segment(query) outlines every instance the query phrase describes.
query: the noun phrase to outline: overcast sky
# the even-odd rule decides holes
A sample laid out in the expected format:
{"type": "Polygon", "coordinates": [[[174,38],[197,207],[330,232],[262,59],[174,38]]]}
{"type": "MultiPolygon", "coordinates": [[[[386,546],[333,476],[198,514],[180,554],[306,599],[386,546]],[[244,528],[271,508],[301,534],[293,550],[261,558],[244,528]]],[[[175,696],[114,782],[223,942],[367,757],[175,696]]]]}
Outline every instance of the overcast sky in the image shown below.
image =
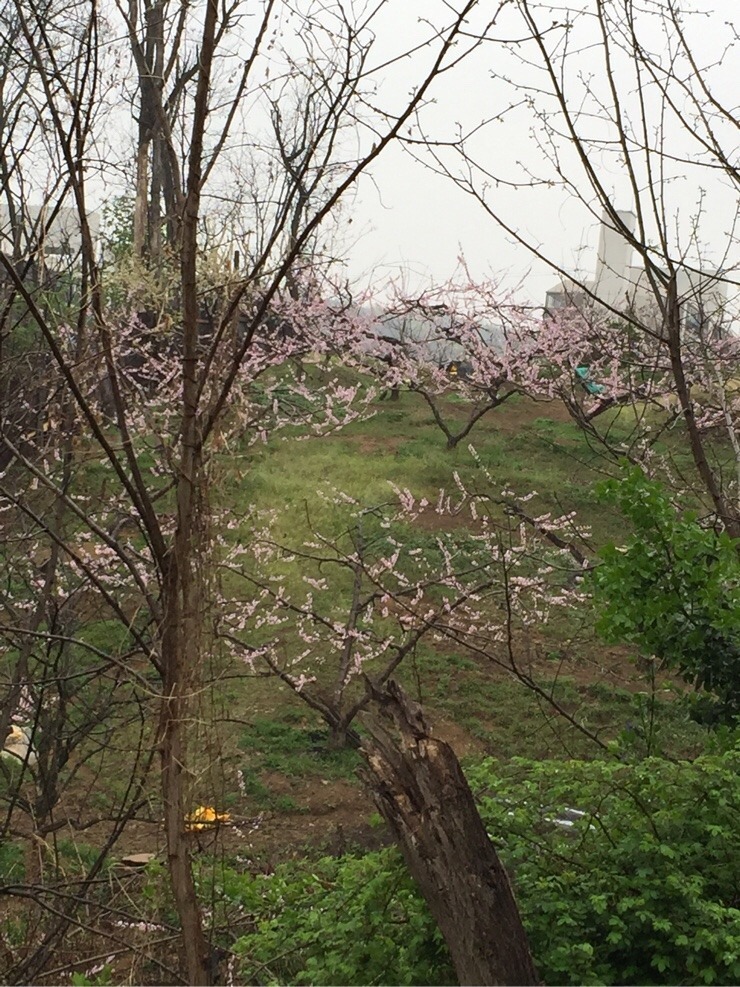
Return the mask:
{"type": "MultiPolygon", "coordinates": [[[[486,191],[490,208],[556,265],[588,275],[594,270],[601,209],[590,196],[592,214],[577,193],[589,198],[573,147],[566,141],[555,142],[563,169],[574,184],[570,194],[560,185],[515,188],[516,183],[555,177],[545,148],[548,127],[558,123],[555,105],[539,92],[532,106],[523,105],[531,92],[545,88],[542,60],[526,36],[519,10],[522,0],[509,0],[486,42],[435,82],[421,118],[425,134],[443,142],[492,118],[499,118],[477,132],[470,145],[477,159],[494,177],[486,191]]],[[[454,183],[424,167],[400,146],[392,146],[374,164],[342,211],[348,225],[343,253],[348,273],[357,279],[377,281],[402,276],[411,290],[458,275],[462,254],[473,278],[497,276],[507,289],[521,285],[522,294],[535,304],[558,278],[547,265],[522,247],[454,183]]],[[[419,50],[414,58],[392,60],[430,36],[431,24],[450,22],[447,0],[388,0],[375,24],[374,64],[393,64],[377,71],[378,103],[391,110],[401,107],[433,55],[432,47],[419,50]]],[[[720,173],[697,169],[680,161],[667,164],[666,204],[670,224],[678,217],[678,250],[689,245],[689,227],[703,188],[705,196],[700,240],[709,266],[731,267],[739,260],[732,225],[737,209],[737,192],[720,173]]],[[[574,19],[566,41],[573,54],[568,80],[569,105],[582,105],[590,111],[583,122],[589,136],[600,141],[610,136],[593,100],[583,103],[585,86],[591,86],[596,99],[609,98],[594,18],[577,14],[595,10],[595,0],[567,0],[549,5],[543,1],[534,3],[544,27],[574,19]]],[[[714,0],[720,12],[712,14],[713,0],[682,0],[700,15],[684,22],[699,64],[712,66],[709,77],[719,97],[734,109],[737,103],[737,51],[733,43],[740,28],[740,0],[714,0]]],[[[90,168],[91,199],[131,192],[132,150],[121,136],[128,128],[133,145],[132,107],[123,99],[114,107],[107,130],[111,155],[120,155],[119,189],[111,182],[111,168],[97,182],[90,168]]],[[[653,142],[661,108],[647,89],[637,90],[628,62],[616,60],[614,74],[626,112],[632,114],[643,97],[651,117],[648,143],[653,142]]],[[[618,210],[633,208],[633,194],[623,169],[607,144],[597,158],[599,176],[618,210]]],[[[644,10],[668,0],[641,0],[640,36],[660,60],[668,58],[656,19],[645,19],[644,10]]],[[[237,148],[260,139],[251,104],[245,108],[243,126],[233,134],[237,148]]],[[[696,153],[679,129],[669,129],[670,150],[679,158],[696,153]]],[[[496,0],[481,0],[467,44],[498,7],[496,0]]],[[[295,15],[275,28],[282,44],[296,43],[295,15]]],[[[729,124],[722,135],[730,159],[738,160],[737,128],[729,124]]],[[[546,34],[549,43],[563,45],[567,36],[557,26],[546,34]]],[[[295,0],[298,10],[323,9],[319,0],[295,0]]],[[[356,8],[376,6],[376,0],[345,0],[356,8]]],[[[461,165],[452,153],[444,157],[453,170],[461,165]]],[[[606,9],[618,9],[627,0],[609,0],[606,9]]],[[[226,57],[221,72],[226,76],[230,63],[226,57]]],[[[237,44],[233,58],[243,57],[237,44]]]]}
{"type": "MultiPolygon", "coordinates": [[[[448,181],[427,170],[397,146],[372,168],[373,182],[363,179],[351,213],[356,237],[348,263],[355,275],[375,270],[377,276],[404,269],[413,284],[453,277],[462,251],[474,276],[499,275],[509,287],[525,279],[525,294],[534,301],[542,300],[546,289],[557,279],[546,266],[513,241],[477,204],[448,181]]],[[[506,75],[527,85],[539,85],[537,59],[530,69],[517,62],[517,56],[530,57],[527,47],[489,44],[441,79],[433,93],[437,104],[429,109],[427,131],[443,139],[455,133],[456,121],[467,127],[501,112],[517,99],[517,90],[494,76],[506,75]]],[[[569,270],[593,271],[599,222],[560,187],[515,190],[504,185],[489,191],[491,205],[557,263],[569,270]]],[[[725,244],[733,237],[731,224],[737,205],[737,191],[711,173],[678,163],[669,169],[668,210],[671,223],[683,224],[677,241],[686,242],[690,217],[695,214],[701,189],[706,197],[701,239],[710,264],[727,266],[737,262],[738,251],[733,249],[729,258],[723,256],[725,244]]],[[[719,96],[731,107],[736,104],[738,58],[735,47],[724,49],[740,26],[740,4],[723,2],[719,13],[713,14],[710,0],[691,0],[691,5],[701,16],[686,21],[686,28],[700,63],[713,63],[710,76],[719,96]]],[[[521,109],[508,112],[502,121],[492,124],[477,137],[476,152],[496,174],[512,179],[524,177],[519,163],[523,161],[541,175],[548,174],[531,112],[521,109]]],[[[600,159],[600,175],[619,210],[632,208],[632,194],[623,167],[605,153],[600,159]]],[[[605,81],[598,47],[574,58],[572,92],[578,97],[575,70],[597,87],[605,81]]],[[[419,29],[418,14],[422,7],[431,14],[432,0],[409,0],[396,35],[406,41],[419,29]]],[[[659,56],[667,58],[667,48],[655,21],[644,22],[644,36],[659,56]]],[[[614,70],[626,101],[635,100],[637,92],[626,63],[614,70]]],[[[518,37],[514,9],[493,33],[502,38],[518,37]]],[[[580,38],[574,28],[571,43],[575,48],[589,41],[590,22],[583,20],[580,38]]],[[[695,153],[679,132],[671,132],[672,150],[695,153]]],[[[579,0],[551,9],[556,12],[594,6],[588,0],[579,0]]],[[[647,105],[657,124],[659,107],[647,94],[647,105]]],[[[577,163],[565,153],[569,174],[579,176],[577,163]]],[[[735,133],[727,131],[728,148],[738,148],[735,133]]],[[[598,120],[589,131],[598,134],[598,120]]]]}

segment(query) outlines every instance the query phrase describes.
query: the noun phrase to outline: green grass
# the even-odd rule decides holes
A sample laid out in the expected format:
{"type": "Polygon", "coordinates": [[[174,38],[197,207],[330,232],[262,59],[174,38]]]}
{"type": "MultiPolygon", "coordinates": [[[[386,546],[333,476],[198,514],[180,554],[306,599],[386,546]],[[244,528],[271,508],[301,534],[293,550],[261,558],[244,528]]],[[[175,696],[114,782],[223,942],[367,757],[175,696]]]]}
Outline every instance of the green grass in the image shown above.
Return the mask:
{"type": "Polygon", "coordinates": [[[487,416],[460,446],[450,451],[419,396],[405,393],[400,406],[379,402],[374,418],[354,423],[335,435],[300,442],[277,439],[241,460],[228,457],[219,466],[224,472],[223,499],[249,522],[250,508],[274,509],[280,516],[275,533],[307,531],[333,518],[335,508],[318,496],[318,491],[342,490],[369,507],[392,499],[391,483],[433,501],[441,488],[454,489],[453,470],[473,489],[498,494],[507,485],[521,495],[537,490],[536,510],[577,509],[585,523],[595,524],[606,533],[618,530],[616,519],[596,503],[590,488],[604,475],[605,459],[587,445],[576,425],[542,417],[543,405],[532,405],[533,418],[518,429],[504,427],[511,402],[487,416]],[[490,491],[467,447],[472,443],[482,464],[488,469],[498,489],[490,491]]]}
{"type": "Polygon", "coordinates": [[[316,721],[288,711],[274,718],[257,718],[241,733],[240,746],[248,755],[250,766],[259,771],[276,771],[291,777],[309,778],[314,777],[351,779],[360,762],[357,754],[352,749],[332,748],[330,741],[329,731],[316,721]]]}
{"type": "Polygon", "coordinates": [[[249,803],[259,810],[273,811],[280,814],[292,814],[300,812],[301,808],[294,798],[288,795],[275,793],[256,776],[250,773],[245,773],[243,778],[244,794],[249,803]]]}
{"type": "Polygon", "coordinates": [[[22,848],[19,845],[4,841],[0,843],[0,881],[7,884],[19,883],[25,878],[25,866],[22,848]]]}
{"type": "MultiPolygon", "coordinates": [[[[452,472],[457,471],[468,489],[498,497],[505,486],[522,495],[538,491],[526,507],[532,515],[577,510],[578,522],[590,526],[596,544],[624,537],[624,523],[612,509],[598,503],[592,486],[615,467],[557,407],[516,396],[486,416],[457,448],[450,450],[421,397],[404,392],[398,402],[376,401],[374,416],[330,435],[301,441],[279,432],[266,446],[234,447],[212,456],[211,504],[232,513],[239,524],[225,535],[249,548],[258,512],[276,512],[270,532],[275,539],[298,546],[318,528],[335,537],[347,529],[352,511],[326,499],[335,490],[344,491],[367,507],[394,501],[392,483],[434,503],[440,487],[456,495],[452,472]],[[472,443],[489,481],[467,447],[472,443]]],[[[431,714],[456,723],[478,743],[500,755],[561,756],[587,753],[588,742],[524,686],[462,653],[443,653],[420,645],[415,661],[398,670],[409,691],[420,695],[431,714]]],[[[325,729],[288,689],[271,680],[230,678],[214,686],[212,698],[202,698],[198,716],[205,722],[215,709],[234,709],[249,728],[222,727],[243,772],[249,801],[280,811],[295,811],[296,799],[281,786],[271,788],[271,774],[296,782],[320,778],[352,781],[357,764],[355,754],[329,749],[325,729]]],[[[589,615],[564,613],[537,630],[538,680],[545,689],[557,672],[554,693],[568,710],[610,740],[636,719],[633,694],[589,679],[577,662],[598,657],[600,647],[588,629],[589,615]]],[[[465,540],[469,516],[440,520],[430,511],[421,522],[405,524],[392,533],[411,546],[434,552],[441,522],[452,529],[457,540],[465,540]]],[[[84,641],[118,653],[129,645],[129,634],[104,612],[78,632],[84,641]]],[[[83,458],[78,482],[81,489],[101,499],[111,470],[83,458]]],[[[671,454],[682,469],[690,471],[690,455],[680,427],[663,435],[657,449],[671,454]]],[[[333,578],[322,604],[346,611],[351,576],[348,571],[333,578]]],[[[663,714],[666,735],[682,750],[697,739],[681,735],[679,704],[672,703],[663,714]]],[[[277,562],[273,571],[285,573],[289,590],[300,586],[304,573],[316,574],[312,563],[277,562]]],[[[630,412],[602,416],[616,440],[628,440],[631,431],[630,412]]],[[[444,414],[460,423],[468,411],[452,394],[442,401],[444,414]]],[[[232,575],[223,576],[223,589],[248,598],[252,589],[232,575]]],[[[287,656],[301,645],[288,624],[279,638],[287,656]]],[[[211,752],[194,747],[194,759],[203,772],[211,752]]],[[[155,465],[150,451],[142,448],[142,467],[148,472],[155,465]]],[[[329,654],[326,671],[319,670],[319,686],[329,683],[329,654]]],[[[270,628],[255,632],[249,642],[257,645],[270,628]]],[[[718,439],[715,452],[720,459],[727,451],[718,439]]],[[[492,518],[502,520],[501,508],[491,506],[492,518]]],[[[240,800],[234,790],[225,790],[223,798],[240,800]]],[[[635,669],[631,688],[638,688],[639,675],[635,669]]],[[[95,658],[83,656],[82,665],[95,664],[95,658]]]]}
{"type": "MultiPolygon", "coordinates": [[[[271,534],[296,546],[318,529],[335,536],[346,530],[352,510],[329,502],[322,494],[341,489],[367,507],[393,500],[392,483],[434,503],[440,488],[456,493],[452,474],[456,469],[467,488],[497,497],[505,486],[522,495],[538,491],[526,507],[533,515],[577,511],[577,523],[590,527],[595,545],[624,537],[624,522],[613,509],[598,502],[593,485],[616,470],[615,462],[584,438],[583,432],[553,405],[531,402],[519,395],[484,418],[468,439],[491,478],[487,479],[464,443],[450,451],[420,396],[403,392],[399,402],[377,402],[375,417],[352,424],[336,434],[301,442],[276,437],[268,446],[250,450],[243,460],[223,460],[224,481],[214,494],[244,519],[235,536],[247,545],[253,522],[253,510],[275,510],[271,534]]],[[[486,671],[465,655],[440,656],[422,646],[415,667],[402,669],[401,676],[412,690],[422,684],[422,699],[444,716],[454,720],[482,742],[515,755],[566,756],[575,748],[582,755],[588,742],[554,715],[548,704],[511,679],[486,671]]],[[[629,716],[622,698],[607,689],[597,696],[568,678],[574,660],[596,658],[601,647],[589,629],[589,614],[562,613],[538,630],[538,649],[558,656],[564,641],[569,656],[553,689],[565,708],[609,739],[618,735],[629,716]]],[[[300,775],[330,768],[314,751],[307,752],[305,730],[278,723],[272,727],[262,726],[242,739],[242,745],[258,750],[262,770],[300,775]]],[[[393,530],[408,545],[435,551],[434,517],[429,517],[424,526],[409,524],[393,530]]],[[[623,409],[604,415],[599,427],[610,428],[613,441],[628,441],[634,424],[633,412],[623,409]]],[[[662,437],[657,449],[671,453],[684,468],[690,455],[678,428],[662,437]]],[[[350,583],[348,572],[321,598],[328,606],[345,607],[350,583]]],[[[288,588],[297,587],[305,570],[292,560],[275,568],[286,575],[288,588]]],[[[463,408],[449,397],[444,411],[460,420],[463,408]]],[[[462,515],[454,522],[455,538],[464,538],[466,519],[462,515]]],[[[296,644],[288,627],[280,638],[288,651],[296,644]]],[[[501,511],[493,505],[491,517],[501,519],[501,511]]]]}
{"type": "Polygon", "coordinates": [[[356,772],[362,760],[354,749],[332,747],[329,732],[316,717],[307,716],[303,710],[288,709],[277,712],[272,716],[256,716],[247,728],[242,730],[239,745],[242,752],[241,767],[243,793],[248,805],[260,810],[267,810],[279,813],[293,813],[306,811],[296,798],[283,790],[286,785],[297,788],[309,783],[343,780],[357,782],[356,772]]]}
{"type": "Polygon", "coordinates": [[[440,717],[465,729],[478,742],[482,751],[504,758],[514,757],[565,758],[594,756],[599,749],[589,736],[559,714],[549,698],[604,743],[619,742],[629,751],[644,755],[649,742],[652,754],[658,751],[671,755],[692,757],[703,750],[707,733],[688,719],[686,708],[670,687],[658,687],[652,708],[646,680],[640,687],[637,670],[630,690],[606,681],[587,681],[582,664],[575,654],[566,659],[552,651],[533,666],[522,663],[541,691],[538,695],[508,672],[467,656],[420,647],[413,663],[404,667],[398,676],[410,694],[421,701],[433,724],[440,717]]]}

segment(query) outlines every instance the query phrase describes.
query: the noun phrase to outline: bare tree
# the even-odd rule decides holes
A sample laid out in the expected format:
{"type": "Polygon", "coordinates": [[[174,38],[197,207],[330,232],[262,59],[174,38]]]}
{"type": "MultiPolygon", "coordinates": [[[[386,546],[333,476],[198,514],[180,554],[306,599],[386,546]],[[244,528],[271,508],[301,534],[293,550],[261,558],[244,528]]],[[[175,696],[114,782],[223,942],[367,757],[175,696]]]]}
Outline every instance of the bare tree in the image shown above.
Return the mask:
{"type": "MultiPolygon", "coordinates": [[[[721,400],[699,371],[708,348],[721,363],[722,340],[733,317],[738,281],[736,270],[736,195],[739,177],[734,153],[739,122],[728,67],[739,35],[735,19],[688,0],[652,0],[638,7],[627,0],[561,6],[537,0],[517,0],[501,20],[498,35],[486,38],[492,57],[491,86],[502,108],[495,125],[529,130],[532,153],[515,161],[487,155],[480,140],[485,128],[473,127],[448,141],[412,141],[409,148],[479,201],[488,215],[510,236],[559,273],[573,308],[611,323],[622,336],[627,358],[630,338],[639,340],[645,354],[652,354],[653,372],[668,376],[674,389],[702,495],[721,524],[735,537],[740,537],[734,468],[726,474],[708,439],[707,422],[716,420],[734,449],[737,443],[736,391],[725,386],[721,400]],[[624,274],[607,255],[599,257],[604,278],[586,279],[554,261],[542,237],[523,228],[495,190],[510,186],[532,196],[553,195],[556,188],[579,204],[584,223],[601,221],[637,260],[624,274]],[[715,210],[731,208],[723,233],[717,228],[715,210]],[[710,265],[705,257],[708,243],[716,260],[710,265]],[[703,43],[710,34],[721,48],[703,43]]],[[[591,427],[594,438],[604,438],[604,431],[591,427]]],[[[636,389],[634,406],[646,397],[636,389]]]]}
{"type": "MultiPolygon", "coordinates": [[[[372,92],[386,56],[376,51],[375,22],[388,6],[346,5],[327,0],[299,10],[267,0],[254,23],[237,19],[237,6],[222,8],[214,0],[176,10],[164,2],[120,9],[137,83],[135,252],[157,254],[164,225],[176,272],[164,314],[147,336],[125,306],[107,307],[90,212],[89,163],[104,144],[101,122],[129,125],[105,102],[125,49],[110,50],[99,41],[103,14],[95,3],[81,5],[57,20],[19,0],[13,6],[44,110],[46,161],[55,195],[46,195],[50,205],[69,204],[76,216],[80,249],[67,274],[75,282],[72,303],[62,314],[35,295],[9,255],[0,254],[10,293],[41,342],[57,397],[45,434],[23,449],[3,424],[2,441],[9,460],[0,492],[14,519],[30,526],[35,544],[50,548],[39,590],[43,602],[52,600],[61,568],[73,571],[81,586],[72,593],[125,628],[125,644],[99,656],[114,682],[119,672],[134,693],[139,661],[147,662],[149,702],[136,706],[156,733],[169,876],[181,930],[184,977],[194,985],[213,981],[214,964],[193,876],[186,828],[192,764],[188,744],[190,718],[205,669],[210,629],[209,448],[225,428],[245,429],[258,419],[250,388],[265,366],[282,366],[287,354],[270,318],[283,298],[295,300],[301,265],[318,232],[379,154],[399,138],[439,77],[480,42],[466,38],[465,28],[477,0],[440,5],[439,21],[426,24],[414,47],[419,77],[403,101],[372,92]],[[206,202],[231,197],[222,183],[230,155],[238,157],[250,117],[261,112],[274,131],[282,186],[258,251],[245,252],[250,262],[216,287],[202,276],[206,202]],[[278,61],[281,75],[300,74],[308,107],[287,123],[280,96],[285,82],[265,83],[259,75],[278,61]],[[279,58],[271,51],[286,22],[304,46],[286,43],[279,58]],[[91,495],[86,482],[86,464],[94,462],[105,478],[91,495]],[[218,299],[203,333],[203,293],[218,299]],[[336,38],[325,61],[321,53],[320,32],[336,38]],[[152,433],[157,440],[155,463],[150,456],[152,433]]],[[[22,644],[37,637],[62,658],[81,638],[72,623],[53,623],[51,604],[31,604],[24,622],[3,631],[21,651],[11,696],[19,697],[29,677],[22,644]]],[[[76,913],[49,907],[53,918],[39,945],[12,971],[16,980],[36,977],[76,913]]],[[[151,729],[142,730],[136,771],[105,845],[82,885],[95,879],[105,854],[138,804],[151,729]]],[[[64,681],[68,665],[56,662],[49,673],[54,681],[64,681]]],[[[86,608],[66,606],[60,611],[83,621],[86,608]]],[[[298,349],[320,345],[305,337],[294,342],[298,349]]],[[[92,724],[105,715],[90,709],[92,724]]],[[[15,698],[6,712],[19,714],[15,698]]]]}

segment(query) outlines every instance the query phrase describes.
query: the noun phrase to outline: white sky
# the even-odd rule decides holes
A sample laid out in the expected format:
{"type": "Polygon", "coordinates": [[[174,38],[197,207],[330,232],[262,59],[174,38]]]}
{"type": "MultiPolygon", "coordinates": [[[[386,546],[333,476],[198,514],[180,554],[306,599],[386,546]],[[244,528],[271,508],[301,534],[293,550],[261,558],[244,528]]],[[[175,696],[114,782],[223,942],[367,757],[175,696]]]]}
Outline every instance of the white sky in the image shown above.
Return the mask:
{"type": "MultiPolygon", "coordinates": [[[[473,199],[455,187],[452,182],[429,171],[398,146],[389,148],[361,181],[353,199],[344,205],[343,216],[352,220],[346,235],[346,270],[359,280],[381,281],[389,277],[403,277],[410,289],[449,279],[459,273],[459,256],[463,253],[473,278],[495,275],[507,289],[522,284],[524,295],[537,304],[558,277],[504,232],[473,199]]],[[[542,69],[530,48],[510,42],[526,37],[517,10],[520,0],[510,0],[493,32],[499,41],[481,46],[454,70],[441,76],[430,93],[435,102],[424,110],[422,118],[427,134],[449,140],[460,123],[466,130],[504,111],[526,95],[523,87],[539,85],[542,69]],[[521,65],[520,56],[531,58],[530,65],[521,65]]],[[[542,252],[569,271],[593,272],[599,221],[560,187],[515,189],[504,184],[489,189],[490,205],[531,242],[542,245],[542,252]]],[[[737,191],[721,187],[712,174],[674,165],[668,190],[669,212],[681,215],[681,245],[703,186],[707,195],[700,239],[708,246],[708,264],[728,266],[723,247],[734,239],[731,225],[737,206],[737,191]]],[[[521,182],[528,167],[541,176],[553,175],[539,145],[545,131],[530,111],[519,107],[478,133],[473,143],[477,158],[499,177],[521,182]]],[[[736,105],[738,53],[724,48],[740,30],[740,0],[683,0],[705,14],[715,2],[720,12],[686,22],[700,63],[713,62],[724,53],[724,62],[711,70],[721,98],[736,105]]],[[[376,62],[393,58],[430,33],[422,17],[439,24],[450,18],[446,0],[390,0],[375,27],[378,40],[376,62]]],[[[378,101],[389,107],[400,105],[418,78],[419,68],[430,60],[428,50],[378,73],[378,101]]],[[[619,210],[633,208],[629,185],[621,169],[603,153],[598,169],[619,210]]],[[[572,77],[569,90],[576,104],[591,73],[600,92],[604,90],[597,47],[573,62],[582,78],[572,77]]],[[[130,177],[131,156],[119,132],[131,128],[130,110],[122,101],[115,111],[124,125],[108,127],[109,140],[130,177]]],[[[565,0],[549,9],[540,2],[545,26],[580,9],[592,9],[596,0],[565,0]]],[[[634,107],[636,92],[624,65],[615,72],[623,86],[625,103],[634,107]]],[[[578,176],[577,162],[568,144],[560,144],[568,175],[578,176]]],[[[572,32],[571,44],[576,50],[589,41],[593,24],[580,34],[578,25],[572,32]]],[[[498,0],[480,0],[478,18],[491,17],[498,0]]],[[[245,109],[244,129],[239,139],[247,143],[256,118],[245,109]]],[[[726,146],[737,161],[738,139],[734,128],[728,128],[726,146]]],[[[300,12],[322,5],[315,0],[293,0],[300,12]]],[[[661,37],[651,28],[647,36],[653,50],[660,52],[661,37]]],[[[603,127],[593,119],[589,124],[591,134],[603,135],[603,127]]],[[[373,0],[346,0],[350,5],[371,7],[373,0]]],[[[292,29],[289,17],[281,27],[289,38],[292,29]]],[[[729,263],[737,262],[739,253],[733,244],[729,263]]],[[[112,195],[109,172],[103,194],[112,195]]],[[[663,0],[642,0],[641,8],[663,0]]],[[[617,6],[625,0],[610,0],[606,6],[617,6]]]]}
{"type": "MultiPolygon", "coordinates": [[[[428,171],[399,148],[393,148],[371,171],[375,186],[367,178],[362,182],[352,211],[354,232],[363,233],[351,249],[348,268],[357,275],[375,270],[377,276],[405,268],[409,282],[440,281],[455,275],[459,253],[464,253],[473,276],[498,275],[510,287],[525,279],[525,293],[532,301],[540,301],[557,276],[503,232],[478,204],[448,181],[428,171]]],[[[514,190],[503,186],[491,191],[491,202],[512,225],[543,246],[544,252],[568,270],[593,271],[599,223],[560,188],[514,190]]],[[[440,137],[452,135],[456,121],[473,124],[500,111],[521,94],[491,76],[491,67],[533,86],[539,79],[536,67],[529,70],[516,66],[501,47],[488,45],[439,82],[428,130],[440,137]]],[[[721,254],[732,235],[731,221],[737,206],[737,190],[721,186],[710,173],[676,164],[668,192],[669,214],[681,214],[683,244],[702,187],[707,198],[701,233],[709,264],[729,263],[721,254]]],[[[478,153],[495,173],[521,178],[520,159],[543,175],[547,169],[532,134],[532,115],[516,110],[498,123],[491,124],[478,140],[478,153]]],[[[721,12],[686,22],[700,60],[714,61],[740,25],[740,3],[731,3],[721,2],[721,12]]],[[[624,172],[604,155],[600,174],[618,209],[632,209],[632,197],[624,172]]],[[[711,73],[719,95],[733,107],[737,85],[738,55],[730,49],[711,73]]],[[[400,38],[412,36],[419,9],[432,7],[421,0],[409,0],[405,20],[397,25],[400,38]]],[[[578,70],[584,75],[600,71],[598,53],[578,57],[578,70]]],[[[618,68],[627,100],[634,98],[636,92],[627,73],[618,68]]],[[[500,34],[506,38],[516,34],[512,17],[501,21],[500,34]]],[[[661,52],[662,38],[651,28],[645,28],[656,51],[661,52]]],[[[693,0],[694,9],[710,11],[709,0],[693,0]]],[[[737,148],[737,136],[728,130],[728,148],[737,148]]],[[[565,7],[593,6],[588,0],[576,0],[565,7]]],[[[675,135],[676,147],[688,146],[679,134],[675,135]]],[[[738,262],[738,251],[734,248],[730,261],[738,262]]]]}

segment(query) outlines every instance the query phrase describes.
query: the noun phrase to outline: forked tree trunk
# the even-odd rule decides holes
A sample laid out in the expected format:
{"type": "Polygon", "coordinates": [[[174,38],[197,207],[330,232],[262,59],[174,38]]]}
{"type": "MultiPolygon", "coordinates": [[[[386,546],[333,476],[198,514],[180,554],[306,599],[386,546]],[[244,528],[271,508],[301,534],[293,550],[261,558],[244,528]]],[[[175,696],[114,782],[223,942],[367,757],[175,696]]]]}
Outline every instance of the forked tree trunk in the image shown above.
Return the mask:
{"type": "Polygon", "coordinates": [[[418,705],[408,700],[395,682],[390,682],[385,692],[374,691],[374,699],[386,725],[364,718],[372,739],[364,740],[362,747],[369,767],[368,778],[378,808],[393,832],[410,871],[446,941],[461,985],[536,985],[539,981],[508,877],[487,834],[458,761],[448,744],[431,737],[418,705]],[[398,742],[386,730],[391,720],[400,738],[398,742]]]}
{"type": "Polygon", "coordinates": [[[160,744],[168,861],[174,897],[181,926],[188,984],[209,985],[212,981],[212,971],[184,828],[186,769],[185,744],[190,690],[199,673],[201,636],[203,625],[199,557],[203,505],[201,499],[202,466],[201,439],[198,417],[198,287],[197,283],[198,233],[203,149],[218,12],[217,0],[208,0],[205,12],[192,125],[180,261],[180,287],[182,294],[182,406],[180,432],[180,453],[176,491],[177,524],[171,553],[164,567],[162,597],[164,615],[162,632],[163,696],[160,717],[160,744]]]}

